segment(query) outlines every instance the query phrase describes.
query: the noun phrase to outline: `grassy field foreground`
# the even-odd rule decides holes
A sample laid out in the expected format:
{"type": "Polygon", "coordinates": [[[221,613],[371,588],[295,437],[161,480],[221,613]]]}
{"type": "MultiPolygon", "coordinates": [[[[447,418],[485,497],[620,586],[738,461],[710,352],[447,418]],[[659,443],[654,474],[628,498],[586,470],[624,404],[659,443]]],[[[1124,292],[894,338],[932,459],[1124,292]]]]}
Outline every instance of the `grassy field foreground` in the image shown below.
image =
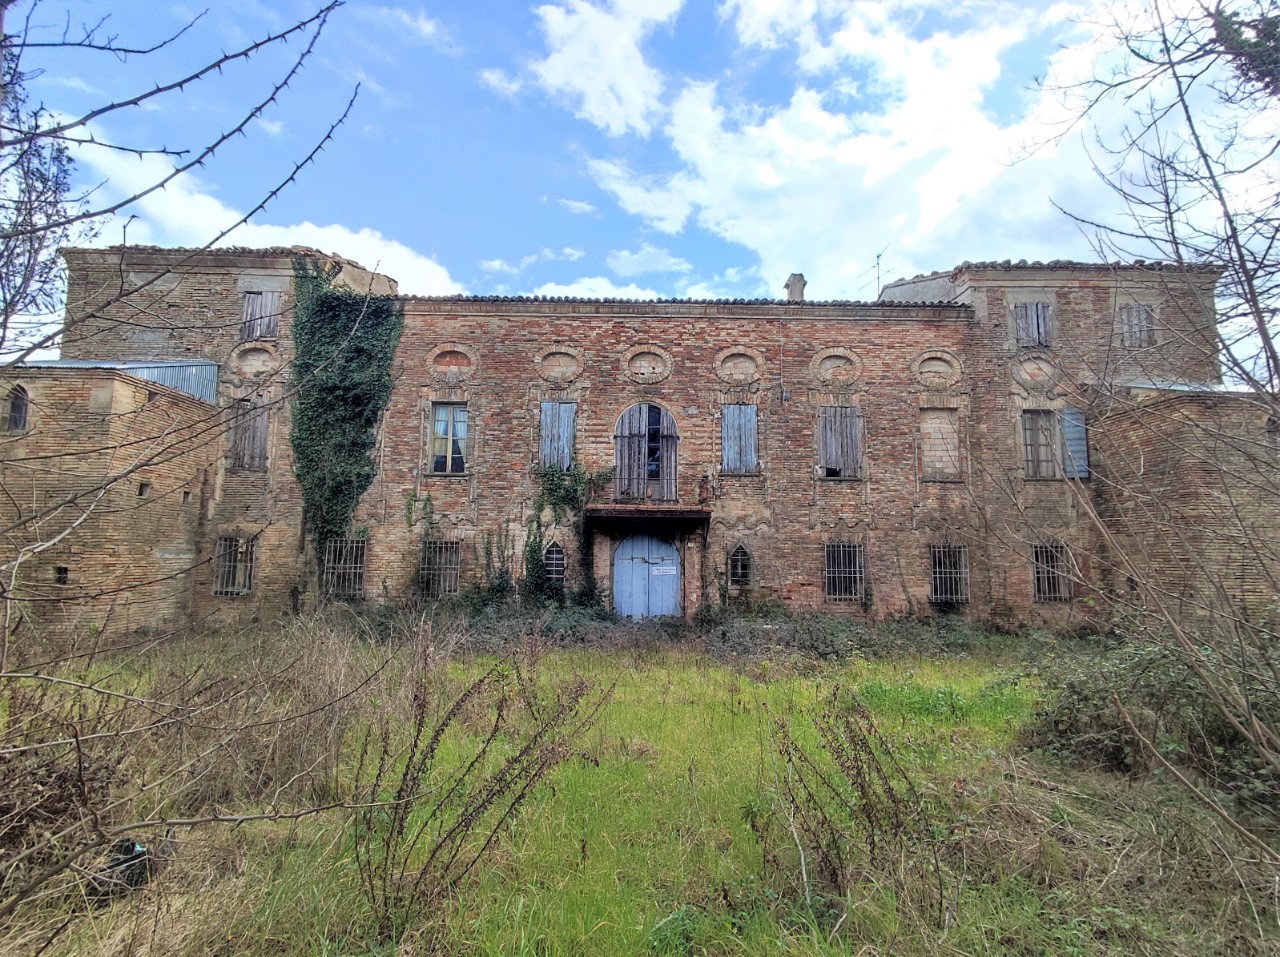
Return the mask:
{"type": "Polygon", "coordinates": [[[1183,795],[1153,776],[1137,780],[1071,768],[1020,744],[1053,689],[1016,643],[1005,641],[957,655],[818,658],[767,647],[726,661],[703,654],[704,634],[621,629],[607,651],[520,643],[507,658],[464,654],[469,626],[436,627],[433,640],[409,630],[381,643],[331,618],[253,634],[182,639],[45,669],[79,685],[10,680],[3,716],[5,767],[14,773],[0,813],[8,899],[64,853],[99,837],[103,847],[26,893],[1,925],[0,947],[10,952],[61,954],[1111,954],[1271,953],[1280,941],[1274,881],[1183,795]],[[155,847],[167,822],[176,822],[172,857],[144,887],[125,893],[96,884],[111,837],[126,830],[155,847]]]}

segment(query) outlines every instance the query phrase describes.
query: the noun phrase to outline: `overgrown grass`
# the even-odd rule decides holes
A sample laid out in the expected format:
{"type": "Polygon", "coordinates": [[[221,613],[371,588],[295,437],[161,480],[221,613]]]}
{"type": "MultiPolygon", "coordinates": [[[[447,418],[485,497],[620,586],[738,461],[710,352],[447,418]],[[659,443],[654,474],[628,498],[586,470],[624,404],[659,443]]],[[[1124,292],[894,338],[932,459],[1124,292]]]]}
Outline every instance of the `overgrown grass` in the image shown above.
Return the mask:
{"type": "MultiPolygon", "coordinates": [[[[532,711],[560,700],[571,681],[611,690],[596,719],[529,793],[479,865],[446,884],[409,926],[390,924],[362,891],[361,858],[377,835],[381,812],[338,806],[300,819],[187,827],[173,861],[144,889],[101,908],[86,907],[69,887],[21,909],[0,938],[0,949],[53,954],[838,954],[857,953],[1142,954],[1269,953],[1280,944],[1273,877],[1253,864],[1208,816],[1154,776],[1135,780],[1072,766],[1024,748],[1025,731],[1055,695],[1026,663],[1027,645],[960,626],[895,625],[883,634],[863,629],[840,655],[826,639],[850,630],[813,619],[780,634],[767,620],[709,622],[696,629],[615,627],[601,616],[573,614],[568,639],[546,622],[437,623],[433,641],[424,641],[420,619],[390,616],[378,627],[351,628],[331,616],[280,630],[168,642],[139,655],[96,660],[92,675],[104,687],[165,691],[182,674],[237,693],[218,721],[254,720],[208,740],[202,772],[156,807],[229,816],[375,798],[360,770],[360,742],[386,729],[391,782],[413,737],[415,707],[439,719],[477,677],[494,673],[497,632],[517,648],[518,664],[487,680],[511,701],[510,721],[467,705],[448,723],[433,767],[456,767],[489,734],[499,735],[483,769],[492,771],[528,729],[532,711]],[[854,868],[841,886],[822,879],[789,817],[794,769],[778,739],[779,727],[822,768],[836,771],[813,720],[838,686],[857,699],[910,783],[904,815],[929,807],[909,841],[926,843],[944,883],[941,912],[931,917],[910,901],[909,869],[854,868]],[[822,637],[821,648],[800,649],[804,635],[822,637]]],[[[138,734],[123,767],[150,780],[205,739],[176,742],[159,730],[138,734]]],[[[403,861],[411,878],[429,855],[411,847],[403,861]]],[[[2,718],[6,737],[20,727],[12,709],[2,718]]],[[[423,778],[419,792],[432,796],[435,778],[423,778]]]]}

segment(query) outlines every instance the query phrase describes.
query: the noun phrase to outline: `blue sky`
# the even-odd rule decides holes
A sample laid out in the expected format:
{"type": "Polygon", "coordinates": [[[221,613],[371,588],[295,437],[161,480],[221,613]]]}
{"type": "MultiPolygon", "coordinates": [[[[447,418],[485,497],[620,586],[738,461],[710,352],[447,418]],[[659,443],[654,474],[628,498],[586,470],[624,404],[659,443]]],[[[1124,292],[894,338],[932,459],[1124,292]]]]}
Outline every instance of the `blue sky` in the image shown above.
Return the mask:
{"type": "MultiPolygon", "coordinates": [[[[1009,3],[992,0],[579,0],[395,3],[349,0],[330,18],[311,61],[264,116],[199,170],[144,201],[104,225],[97,241],[199,246],[260,201],[314,145],[360,84],[351,116],[314,163],[226,244],[317,246],[383,269],[410,294],[470,293],[652,297],[780,297],[789,272],[805,272],[810,299],[873,299],[879,253],[882,281],[972,260],[1095,258],[1088,239],[1050,201],[1096,216],[1113,202],[1088,167],[1086,130],[1055,139],[1068,115],[1055,95],[1035,90],[1035,76],[1078,76],[1095,57],[1086,6],[1070,3],[1009,3]]],[[[53,50],[29,61],[46,71],[31,87],[33,97],[69,115],[144,92],[314,12],[316,4],[292,0],[218,0],[190,31],[161,52],[120,61],[104,53],[53,50]]],[[[94,126],[95,137],[118,146],[192,148],[237,122],[279,78],[302,44],[294,41],[177,92],[106,116],[94,126]]],[[[111,15],[105,29],[132,45],[146,45],[174,31],[204,8],[193,3],[76,1],[38,6],[32,20],[60,33],[66,8],[73,25],[111,15]]],[[[103,198],[122,196],[154,180],[172,161],[89,146],[76,150],[80,178],[103,198]]],[[[6,25],[11,32],[30,6],[20,1],[6,25]]]]}

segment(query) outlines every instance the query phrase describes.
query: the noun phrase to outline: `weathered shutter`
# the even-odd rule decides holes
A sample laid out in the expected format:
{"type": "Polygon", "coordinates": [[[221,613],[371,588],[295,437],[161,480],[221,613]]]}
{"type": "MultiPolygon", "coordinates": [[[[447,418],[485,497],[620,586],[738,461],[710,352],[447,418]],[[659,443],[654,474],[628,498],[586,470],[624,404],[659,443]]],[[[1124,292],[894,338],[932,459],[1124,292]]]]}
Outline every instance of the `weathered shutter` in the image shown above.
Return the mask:
{"type": "Polygon", "coordinates": [[[1034,345],[1033,315],[1028,303],[1014,303],[1015,332],[1017,344],[1021,346],[1034,345]]]}
{"type": "Polygon", "coordinates": [[[1034,318],[1033,316],[1035,338],[1034,344],[1047,347],[1051,342],[1051,314],[1050,303],[1043,301],[1038,301],[1033,304],[1034,318]]]}
{"type": "Polygon", "coordinates": [[[856,478],[860,477],[861,453],[861,420],[858,408],[826,406],[819,409],[819,465],[827,478],[856,478]]]}
{"type": "Polygon", "coordinates": [[[675,421],[669,412],[663,408],[660,420],[660,500],[672,502],[677,500],[677,438],[675,421]]]}
{"type": "Polygon", "coordinates": [[[453,417],[453,454],[451,464],[451,472],[458,474],[465,473],[467,469],[467,463],[471,460],[473,453],[472,442],[469,427],[468,408],[464,405],[452,407],[453,417]]]}
{"type": "Polygon", "coordinates": [[[278,333],[278,324],[280,309],[280,291],[264,291],[259,294],[260,302],[260,314],[258,326],[258,336],[262,338],[275,338],[278,333]]]}
{"type": "Polygon", "coordinates": [[[1084,479],[1089,477],[1088,444],[1084,409],[1068,408],[1061,411],[1061,422],[1063,473],[1066,478],[1084,479]]]}
{"type": "Polygon", "coordinates": [[[576,403],[545,402],[541,404],[540,427],[540,463],[544,466],[555,465],[567,470],[572,464],[574,438],[576,419],[576,403]]]}
{"type": "Polygon", "coordinates": [[[246,292],[243,297],[241,339],[246,341],[259,338],[259,329],[261,321],[262,299],[262,294],[257,292],[246,292]]]}
{"type": "Polygon", "coordinates": [[[627,409],[620,418],[615,442],[616,452],[616,493],[619,500],[643,498],[646,482],[646,428],[647,406],[639,403],[627,409]]]}
{"type": "Polygon", "coordinates": [[[749,404],[736,404],[722,406],[722,471],[732,474],[754,473],[758,470],[757,435],[757,407],[749,404]]]}

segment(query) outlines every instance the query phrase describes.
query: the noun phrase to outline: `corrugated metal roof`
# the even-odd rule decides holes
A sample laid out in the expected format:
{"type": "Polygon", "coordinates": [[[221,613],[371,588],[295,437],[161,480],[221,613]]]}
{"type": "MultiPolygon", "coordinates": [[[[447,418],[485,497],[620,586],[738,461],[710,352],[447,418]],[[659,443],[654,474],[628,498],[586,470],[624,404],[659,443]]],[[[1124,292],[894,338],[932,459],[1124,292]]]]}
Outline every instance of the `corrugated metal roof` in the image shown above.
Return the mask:
{"type": "Polygon", "coordinates": [[[208,360],[178,361],[122,361],[87,359],[58,359],[54,360],[30,360],[18,367],[57,368],[115,369],[126,372],[139,378],[180,391],[213,405],[217,397],[218,364],[208,360]]]}

